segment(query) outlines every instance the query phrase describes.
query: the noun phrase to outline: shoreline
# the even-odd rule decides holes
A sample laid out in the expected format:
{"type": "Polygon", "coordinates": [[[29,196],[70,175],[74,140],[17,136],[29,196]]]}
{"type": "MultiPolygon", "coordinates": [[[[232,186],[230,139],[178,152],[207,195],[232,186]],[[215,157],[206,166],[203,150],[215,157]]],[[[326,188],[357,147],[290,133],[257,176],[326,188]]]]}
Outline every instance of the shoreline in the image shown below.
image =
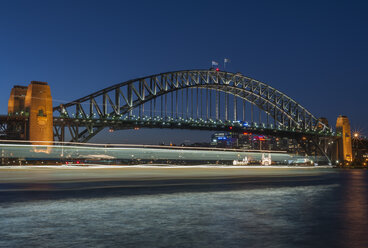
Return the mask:
{"type": "Polygon", "coordinates": [[[253,165],[238,166],[232,165],[219,165],[213,164],[207,165],[209,164],[203,165],[174,165],[160,164],[144,165],[146,164],[140,165],[107,165],[91,164],[87,165],[83,164],[79,165],[74,164],[72,165],[24,165],[0,166],[0,171],[3,169],[20,169],[43,168],[68,169],[74,169],[72,168],[81,169],[81,168],[88,169],[96,169],[119,168],[165,168],[169,169],[182,168],[226,168],[233,169],[231,168],[252,169],[256,168],[269,169],[276,169],[274,168],[283,169],[317,169],[336,168],[328,165],[314,166],[297,166],[277,165],[273,166],[253,165]]]}

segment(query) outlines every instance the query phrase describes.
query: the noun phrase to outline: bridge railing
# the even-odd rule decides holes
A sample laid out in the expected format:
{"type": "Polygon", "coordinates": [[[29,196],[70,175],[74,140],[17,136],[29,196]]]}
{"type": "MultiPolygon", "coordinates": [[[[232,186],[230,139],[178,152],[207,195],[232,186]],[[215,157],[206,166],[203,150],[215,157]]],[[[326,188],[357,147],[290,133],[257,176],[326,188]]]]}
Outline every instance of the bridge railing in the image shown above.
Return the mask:
{"type": "Polygon", "coordinates": [[[209,130],[217,130],[224,129],[235,132],[236,131],[240,132],[250,130],[257,130],[260,132],[265,129],[300,133],[311,134],[323,136],[335,136],[335,132],[328,130],[312,130],[299,127],[292,127],[280,124],[251,122],[243,121],[221,120],[214,120],[210,119],[206,120],[201,118],[195,119],[196,118],[168,117],[163,117],[157,116],[153,117],[147,116],[137,116],[134,115],[130,116],[125,116],[119,117],[115,116],[107,117],[103,119],[97,119],[89,118],[91,119],[60,117],[55,119],[55,123],[67,122],[78,123],[80,127],[91,124],[96,126],[101,125],[114,129],[123,129],[135,127],[141,128],[142,127],[148,127],[151,125],[162,128],[166,126],[169,126],[173,128],[184,128],[189,126],[196,127],[202,127],[209,130]]]}

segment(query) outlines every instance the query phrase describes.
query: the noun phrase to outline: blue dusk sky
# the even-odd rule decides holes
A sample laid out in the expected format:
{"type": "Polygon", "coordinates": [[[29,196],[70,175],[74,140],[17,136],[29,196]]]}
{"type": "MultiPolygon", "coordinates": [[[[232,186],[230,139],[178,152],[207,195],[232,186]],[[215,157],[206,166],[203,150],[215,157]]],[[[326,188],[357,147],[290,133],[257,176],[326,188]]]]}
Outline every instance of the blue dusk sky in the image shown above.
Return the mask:
{"type": "MultiPolygon", "coordinates": [[[[31,80],[47,81],[50,85],[55,105],[71,101],[106,87],[135,78],[168,71],[191,69],[208,69],[212,60],[221,62],[228,57],[231,61],[227,69],[267,83],[290,96],[318,117],[324,116],[335,126],[337,116],[341,114],[349,117],[352,127],[368,134],[367,96],[368,88],[368,1],[199,1],[78,1],[0,0],[0,114],[6,114],[9,95],[13,85],[28,85],[31,80]]],[[[105,131],[91,141],[118,143],[141,143],[209,141],[211,132],[167,130],[141,130],[137,131],[121,131],[109,134],[105,131]]]]}

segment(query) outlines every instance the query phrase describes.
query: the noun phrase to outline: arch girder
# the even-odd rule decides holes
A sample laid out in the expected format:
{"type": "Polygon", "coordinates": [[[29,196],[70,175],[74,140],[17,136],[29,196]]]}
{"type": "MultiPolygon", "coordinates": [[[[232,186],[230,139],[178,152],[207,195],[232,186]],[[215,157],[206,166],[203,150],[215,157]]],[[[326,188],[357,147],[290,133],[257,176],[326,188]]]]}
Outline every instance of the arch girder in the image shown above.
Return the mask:
{"type": "Polygon", "coordinates": [[[54,109],[60,116],[72,118],[98,118],[102,119],[111,116],[120,116],[125,114],[142,104],[173,91],[196,87],[222,91],[243,99],[255,105],[274,118],[279,123],[284,125],[286,119],[290,126],[307,129],[315,129],[319,123],[317,119],[307,110],[291,98],[274,88],[264,83],[244,76],[239,73],[220,72],[213,70],[193,70],[191,71],[181,71],[158,74],[150,76],[127,81],[104,89],[72,102],[64,104],[54,108],[54,109]]]}

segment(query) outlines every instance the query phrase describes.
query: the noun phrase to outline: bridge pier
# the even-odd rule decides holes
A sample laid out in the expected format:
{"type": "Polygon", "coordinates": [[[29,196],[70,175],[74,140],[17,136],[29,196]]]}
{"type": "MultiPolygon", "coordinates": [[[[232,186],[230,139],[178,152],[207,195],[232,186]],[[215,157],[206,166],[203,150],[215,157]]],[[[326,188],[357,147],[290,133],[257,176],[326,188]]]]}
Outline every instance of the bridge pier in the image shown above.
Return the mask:
{"type": "MultiPolygon", "coordinates": [[[[23,122],[19,121],[19,126],[24,124],[24,128],[18,129],[18,127],[14,127],[20,134],[20,139],[29,140],[35,145],[40,144],[52,144],[53,138],[53,111],[51,93],[49,85],[46,82],[32,81],[28,87],[24,86],[13,86],[8,103],[8,116],[21,116],[28,117],[28,121],[23,122]],[[36,142],[38,141],[44,141],[42,142],[36,142]]],[[[13,125],[9,125],[8,131],[12,129],[13,125]]]]}
{"type": "Polygon", "coordinates": [[[336,160],[339,161],[339,164],[349,164],[353,161],[352,146],[352,142],[350,125],[349,120],[346,116],[341,116],[341,115],[337,118],[336,127],[336,132],[340,135],[336,143],[336,160]]]}
{"type": "Polygon", "coordinates": [[[32,144],[52,144],[53,138],[53,111],[51,93],[49,85],[45,82],[32,81],[30,85],[28,86],[25,104],[26,111],[29,113],[28,140],[33,141],[32,144]],[[34,141],[50,141],[47,143],[37,143],[34,141]]]}
{"type": "MultiPolygon", "coordinates": [[[[27,92],[27,87],[25,86],[19,86],[17,85],[12,88],[10,96],[8,103],[8,115],[15,116],[26,116],[25,105],[25,100],[27,92]]],[[[26,139],[27,137],[27,126],[22,122],[14,122],[10,124],[9,124],[7,128],[8,135],[12,137],[8,137],[10,138],[15,139],[26,139]]]]}

